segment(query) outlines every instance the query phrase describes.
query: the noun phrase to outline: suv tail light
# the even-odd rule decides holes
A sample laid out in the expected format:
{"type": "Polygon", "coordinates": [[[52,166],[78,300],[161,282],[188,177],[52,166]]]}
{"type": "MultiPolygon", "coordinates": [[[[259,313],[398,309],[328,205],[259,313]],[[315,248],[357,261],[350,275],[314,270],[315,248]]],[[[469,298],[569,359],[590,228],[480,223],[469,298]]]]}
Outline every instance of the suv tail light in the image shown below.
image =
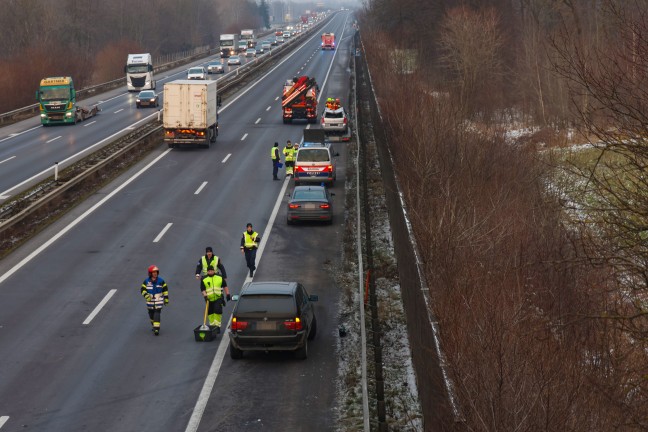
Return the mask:
{"type": "Polygon", "coordinates": [[[346,126],[347,123],[347,119],[348,118],[344,117],[343,122],[346,126]]]}
{"type": "Polygon", "coordinates": [[[284,321],[284,326],[285,326],[287,330],[298,331],[302,330],[303,328],[301,320],[298,316],[294,320],[290,320],[284,321]]]}
{"type": "Polygon", "coordinates": [[[298,204],[289,204],[289,208],[292,209],[296,209],[302,207],[298,204]]]}
{"type": "Polygon", "coordinates": [[[244,321],[239,321],[237,317],[233,317],[232,319],[231,326],[231,330],[234,331],[245,330],[248,326],[248,322],[244,321]]]}
{"type": "Polygon", "coordinates": [[[330,207],[330,205],[328,204],[320,204],[320,208],[325,209],[331,208],[330,207]]]}

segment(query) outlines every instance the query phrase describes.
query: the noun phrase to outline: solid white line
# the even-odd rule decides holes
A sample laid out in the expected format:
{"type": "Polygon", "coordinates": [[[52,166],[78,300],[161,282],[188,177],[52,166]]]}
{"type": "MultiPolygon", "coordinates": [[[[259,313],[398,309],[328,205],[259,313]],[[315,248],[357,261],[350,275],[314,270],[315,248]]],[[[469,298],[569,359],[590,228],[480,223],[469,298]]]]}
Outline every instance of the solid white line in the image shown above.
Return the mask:
{"type": "Polygon", "coordinates": [[[121,109],[120,109],[114,112],[114,113],[118,113],[124,110],[124,108],[123,108],[121,109]]]}
{"type": "Polygon", "coordinates": [[[84,321],[82,324],[85,325],[89,324],[106,304],[115,293],[118,289],[111,289],[101,301],[84,321]]]}
{"type": "Polygon", "coordinates": [[[222,163],[224,163],[230,158],[231,154],[231,153],[227,155],[222,161],[222,163]]]}
{"type": "Polygon", "coordinates": [[[9,416],[0,416],[0,428],[9,420],[9,416]]]}
{"type": "Polygon", "coordinates": [[[5,200],[3,199],[7,199],[11,197],[11,195],[0,195],[0,199],[5,200]]]}
{"type": "Polygon", "coordinates": [[[245,140],[248,135],[248,133],[245,133],[241,139],[241,141],[245,140]]]}
{"type": "Polygon", "coordinates": [[[196,195],[198,195],[207,184],[208,182],[206,181],[204,182],[203,182],[199,188],[193,193],[196,195]]]}
{"type": "Polygon", "coordinates": [[[84,127],[86,127],[95,123],[96,123],[96,119],[95,121],[93,121],[84,125],[84,127]]]}
{"type": "MultiPolygon", "coordinates": [[[[70,156],[62,161],[59,161],[59,166],[62,170],[64,164],[68,161],[73,159],[78,156],[109,140],[118,135],[126,130],[131,129],[133,125],[146,121],[149,117],[153,116],[157,116],[157,112],[142,119],[135,123],[130,127],[125,128],[117,132],[82,150],[73,155],[70,156]]],[[[0,195],[5,195],[9,192],[29,182],[38,177],[48,173],[52,170],[48,168],[38,173],[16,185],[0,193],[0,195]]]]}
{"type": "Polygon", "coordinates": [[[270,106],[269,105],[266,109],[266,111],[268,111],[273,107],[270,106]]]}
{"type": "Polygon", "coordinates": [[[173,149],[166,149],[163,153],[156,158],[106,196],[78,217],[68,225],[54,235],[4,274],[0,276],[0,284],[6,280],[46,249],[52,244],[75,227],[87,217],[135,180],[169,153],[173,149]]]}
{"type": "MultiPolygon", "coordinates": [[[[188,424],[184,432],[197,432],[199,425],[219,372],[229,344],[229,338],[226,333],[231,321],[231,314],[225,327],[224,325],[221,337],[217,352],[213,360],[202,388],[188,424]]],[[[260,262],[261,257],[267,243],[287,187],[290,181],[290,177],[287,177],[284,182],[267,225],[263,233],[261,245],[257,252],[257,262],[260,262]]],[[[246,276],[245,282],[253,280],[248,276],[246,276]]]]}
{"type": "Polygon", "coordinates": [[[261,120],[261,118],[258,118],[255,122],[255,124],[258,124],[261,120]]]}
{"type": "Polygon", "coordinates": [[[61,138],[63,137],[61,136],[57,136],[59,137],[56,137],[45,142],[48,143],[49,143],[61,138]]]}
{"type": "Polygon", "coordinates": [[[10,160],[14,158],[16,158],[15,154],[14,156],[8,158],[2,161],[0,161],[0,165],[1,164],[10,160]]]}
{"type": "Polygon", "coordinates": [[[163,236],[167,231],[173,224],[174,223],[168,223],[162,230],[158,235],[153,241],[155,243],[159,242],[163,236]]]}

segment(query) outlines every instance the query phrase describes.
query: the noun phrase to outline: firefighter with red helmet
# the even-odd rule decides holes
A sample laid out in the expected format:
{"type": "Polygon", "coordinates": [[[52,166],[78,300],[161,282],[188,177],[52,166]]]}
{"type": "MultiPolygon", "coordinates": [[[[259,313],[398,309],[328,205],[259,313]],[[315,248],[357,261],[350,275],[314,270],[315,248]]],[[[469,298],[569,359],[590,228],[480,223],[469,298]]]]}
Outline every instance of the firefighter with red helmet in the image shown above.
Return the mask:
{"type": "Polygon", "coordinates": [[[160,325],[161,311],[164,305],[168,305],[169,301],[168,288],[166,283],[163,278],[159,276],[159,269],[155,264],[148,267],[148,278],[145,279],[141,287],[141,294],[146,301],[149,316],[152,326],[152,330],[156,336],[159,335],[160,329],[160,325]]]}

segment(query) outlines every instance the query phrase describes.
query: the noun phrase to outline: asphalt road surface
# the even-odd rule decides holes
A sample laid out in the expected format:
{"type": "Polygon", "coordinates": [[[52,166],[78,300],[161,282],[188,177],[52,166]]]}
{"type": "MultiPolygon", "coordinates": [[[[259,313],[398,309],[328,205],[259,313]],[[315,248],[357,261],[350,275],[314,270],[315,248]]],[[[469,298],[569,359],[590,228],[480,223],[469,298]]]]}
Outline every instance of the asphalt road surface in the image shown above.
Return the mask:
{"type": "MultiPolygon", "coordinates": [[[[332,275],[340,265],[346,155],[345,145],[337,146],[338,181],[335,187],[335,219],[333,225],[286,225],[286,201],[293,182],[271,180],[270,148],[274,142],[299,141],[305,124],[282,125],[280,99],[283,81],[297,75],[315,76],[321,88],[321,101],[328,97],[340,97],[344,103],[348,94],[351,21],[347,13],[338,13],[321,31],[334,32],[338,38],[338,51],[320,51],[318,34],[309,38],[287,59],[222,106],[220,136],[210,150],[167,149],[163,144],[150,156],[0,263],[0,432],[19,430],[58,431],[255,431],[325,431],[334,429],[337,367],[336,340],[338,291],[332,275]],[[194,273],[195,263],[209,245],[226,265],[232,292],[237,294],[248,273],[238,243],[248,221],[262,234],[264,248],[258,259],[254,280],[299,280],[320,299],[317,305],[318,335],[309,347],[309,359],[300,362],[287,353],[252,353],[237,361],[229,359],[226,340],[195,343],[192,329],[202,323],[203,302],[194,273]],[[162,313],[161,336],[153,336],[139,288],[150,264],[156,264],[169,285],[170,304],[162,313]]],[[[125,126],[123,118],[146,115],[147,110],[136,110],[128,94],[115,97],[115,106],[101,113],[101,123],[65,128],[74,132],[71,143],[97,141],[100,129],[104,135],[125,126]]],[[[58,128],[41,128],[19,136],[32,136],[30,154],[40,154],[42,159],[58,153],[49,153],[46,134],[56,134],[58,128]]],[[[230,319],[232,304],[227,304],[223,321],[230,319]]]]}

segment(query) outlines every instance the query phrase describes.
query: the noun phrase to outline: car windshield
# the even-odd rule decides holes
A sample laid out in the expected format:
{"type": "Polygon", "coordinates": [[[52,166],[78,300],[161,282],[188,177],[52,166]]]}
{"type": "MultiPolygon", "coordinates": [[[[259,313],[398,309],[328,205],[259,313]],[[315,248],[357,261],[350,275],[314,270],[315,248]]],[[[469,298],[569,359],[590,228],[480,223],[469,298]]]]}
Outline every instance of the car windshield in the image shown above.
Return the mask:
{"type": "Polygon", "coordinates": [[[236,311],[237,314],[267,313],[291,315],[295,314],[295,303],[293,297],[289,295],[273,294],[255,294],[251,295],[242,295],[239,299],[236,311]]]}
{"type": "Polygon", "coordinates": [[[216,67],[221,66],[221,63],[219,62],[212,62],[214,63],[210,63],[209,66],[216,67]]]}
{"type": "Polygon", "coordinates": [[[127,73],[131,74],[138,73],[144,73],[148,72],[148,65],[146,64],[131,64],[127,66],[127,73]]]}
{"type": "Polygon", "coordinates": [[[316,189],[312,190],[308,189],[306,190],[295,190],[293,194],[293,199],[302,200],[319,200],[326,199],[325,193],[323,189],[316,189]]]}
{"type": "Polygon", "coordinates": [[[154,97],[154,93],[151,91],[143,91],[139,93],[138,97],[141,98],[152,98],[154,97]]]}
{"type": "Polygon", "coordinates": [[[327,162],[330,160],[328,151],[325,149],[306,149],[298,151],[297,160],[300,162],[327,162]]]}
{"type": "Polygon", "coordinates": [[[190,75],[191,74],[202,74],[203,72],[202,68],[193,68],[189,70],[190,75]]]}
{"type": "Polygon", "coordinates": [[[70,95],[70,91],[69,87],[41,87],[40,92],[42,101],[65,100],[69,99],[70,95]]]}

